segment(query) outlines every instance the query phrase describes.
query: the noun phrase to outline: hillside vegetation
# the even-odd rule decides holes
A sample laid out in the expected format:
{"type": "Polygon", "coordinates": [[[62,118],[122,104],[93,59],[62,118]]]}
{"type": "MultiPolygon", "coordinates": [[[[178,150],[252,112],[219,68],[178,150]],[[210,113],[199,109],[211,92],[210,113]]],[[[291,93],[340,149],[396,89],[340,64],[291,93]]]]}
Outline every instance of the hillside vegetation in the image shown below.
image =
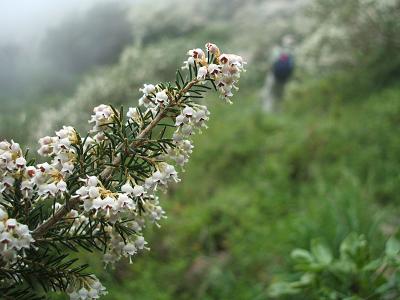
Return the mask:
{"type": "MultiPolygon", "coordinates": [[[[121,265],[116,268],[116,278],[110,279],[115,289],[110,289],[110,299],[121,299],[132,294],[141,299],[265,299],[267,285],[287,269],[290,251],[295,248],[308,248],[311,239],[319,237],[333,249],[337,249],[341,241],[351,232],[364,234],[371,243],[374,254],[382,252],[386,238],[397,232],[399,207],[400,138],[395,133],[400,121],[400,87],[389,87],[359,99],[344,99],[340,105],[335,104],[335,97],[327,96],[326,89],[329,79],[324,79],[296,91],[287,100],[288,108],[283,115],[267,116],[259,112],[255,95],[241,94],[246,103],[243,108],[238,103],[228,108],[213,105],[213,117],[207,134],[197,138],[197,148],[183,178],[183,184],[164,200],[169,217],[160,229],[154,230],[150,244],[153,250],[136,260],[132,266],[121,265]],[[320,98],[325,99],[322,107],[320,98]]],[[[341,97],[340,91],[334,94],[341,97]]]]}
{"type": "MultiPolygon", "coordinates": [[[[42,112],[39,118],[47,122],[35,122],[27,142],[35,135],[45,135],[64,123],[85,129],[90,108],[98,103],[129,104],[136,103],[139,88],[142,84],[174,79],[174,71],[184,58],[184,51],[212,40],[224,50],[242,51],[249,63],[234,104],[227,106],[217,99],[206,99],[212,116],[206,133],[196,137],[193,157],[182,175],[182,183],[161,198],[168,217],[159,228],[147,228],[151,251],[136,258],[132,264],[121,263],[112,271],[101,271],[103,265],[98,257],[89,254],[86,258],[97,266],[97,273],[110,292],[104,299],[271,299],[270,286],[277,281],[296,279],[298,274],[292,263],[290,252],[296,248],[309,249],[311,241],[317,238],[337,256],[342,241],[351,233],[364,236],[370,247],[369,257],[376,257],[383,253],[386,241],[391,237],[399,237],[400,183],[400,90],[398,29],[398,0],[379,5],[372,1],[343,1],[323,0],[313,1],[312,9],[302,10],[307,1],[296,1],[296,9],[290,9],[288,0],[279,8],[278,1],[222,1],[220,9],[213,9],[212,1],[202,1],[195,17],[188,12],[196,5],[181,6],[183,1],[175,0],[171,6],[179,8],[164,16],[165,4],[157,4],[155,10],[141,18],[134,18],[149,7],[144,4],[133,9],[135,43],[124,50],[117,64],[101,68],[86,78],[71,97],[42,112]],[[260,108],[260,95],[269,66],[269,50],[288,32],[298,40],[298,69],[286,92],[280,113],[265,114],[260,108]],[[332,38],[332,31],[339,22],[345,30],[332,38]],[[363,13],[366,8],[373,14],[366,20],[363,13]],[[275,10],[260,9],[275,4],[275,10]],[[368,44],[379,39],[379,46],[368,44]]],[[[341,297],[323,299],[382,299],[359,289],[348,287],[341,297]]],[[[278,297],[278,299],[318,299],[313,293],[278,297]]],[[[399,299],[395,291],[384,299],[399,299]]]]}

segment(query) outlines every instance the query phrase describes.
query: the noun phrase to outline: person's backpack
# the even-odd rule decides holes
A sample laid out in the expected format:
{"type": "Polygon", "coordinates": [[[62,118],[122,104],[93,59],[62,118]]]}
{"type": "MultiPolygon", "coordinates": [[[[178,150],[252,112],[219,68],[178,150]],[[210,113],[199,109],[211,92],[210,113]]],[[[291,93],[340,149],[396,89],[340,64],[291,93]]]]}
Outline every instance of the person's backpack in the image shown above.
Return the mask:
{"type": "Polygon", "coordinates": [[[274,62],[273,67],[273,72],[274,76],[277,81],[283,82],[287,81],[290,77],[293,71],[294,67],[294,62],[293,58],[290,54],[282,53],[281,53],[278,59],[274,62]]]}

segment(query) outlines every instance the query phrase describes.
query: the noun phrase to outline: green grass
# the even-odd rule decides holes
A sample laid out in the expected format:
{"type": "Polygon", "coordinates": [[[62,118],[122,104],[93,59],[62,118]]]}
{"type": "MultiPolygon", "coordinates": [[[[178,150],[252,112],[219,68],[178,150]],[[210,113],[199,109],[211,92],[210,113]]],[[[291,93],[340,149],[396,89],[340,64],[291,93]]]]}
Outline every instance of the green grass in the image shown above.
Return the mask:
{"type": "Polygon", "coordinates": [[[98,271],[109,291],[108,299],[205,299],[266,299],[265,290],[276,275],[288,269],[289,252],[296,247],[307,248],[311,239],[319,237],[336,250],[341,240],[351,231],[365,234],[371,242],[372,250],[378,253],[382,250],[387,233],[396,230],[395,216],[398,212],[399,200],[400,139],[397,132],[400,121],[400,87],[390,87],[356,98],[347,96],[346,91],[326,92],[330,78],[298,86],[288,96],[284,112],[276,115],[266,115],[259,111],[256,94],[239,94],[235,105],[227,106],[217,101],[209,101],[212,118],[206,133],[195,138],[195,151],[180,184],[161,200],[169,216],[160,229],[149,228],[147,235],[152,249],[135,260],[133,264],[120,263],[113,274],[98,271]],[[334,102],[340,97],[340,105],[334,102]]]}

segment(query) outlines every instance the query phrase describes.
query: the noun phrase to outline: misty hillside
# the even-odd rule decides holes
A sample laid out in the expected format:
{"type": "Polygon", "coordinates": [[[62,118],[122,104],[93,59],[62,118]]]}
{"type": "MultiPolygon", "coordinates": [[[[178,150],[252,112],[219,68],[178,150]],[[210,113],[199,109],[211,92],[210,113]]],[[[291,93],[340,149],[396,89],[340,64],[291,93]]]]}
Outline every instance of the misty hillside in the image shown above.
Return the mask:
{"type": "MultiPolygon", "coordinates": [[[[400,251],[389,249],[386,241],[400,237],[400,139],[398,132],[400,121],[400,2],[396,0],[375,1],[371,0],[234,0],[212,1],[157,0],[124,2],[119,5],[109,3],[95,4],[73,16],[65,15],[59,23],[46,29],[34,51],[14,43],[0,45],[0,137],[17,140],[36,150],[37,138],[52,134],[63,125],[72,125],[82,133],[89,128],[88,120],[94,106],[104,103],[119,107],[137,106],[143,84],[174,81],[176,72],[183,64],[188,49],[203,47],[206,42],[215,42],[224,52],[241,54],[248,63],[232,105],[226,105],[214,96],[204,99],[211,112],[209,128],[196,137],[193,156],[181,176],[183,181],[159,197],[169,217],[161,222],[162,228],[148,227],[146,232],[151,251],[135,256],[132,265],[123,260],[113,269],[104,270],[100,254],[74,254],[84,259],[110,292],[104,299],[303,299],[392,300],[400,298],[400,251]],[[273,67],[271,59],[274,50],[288,35],[292,41],[295,72],[285,86],[279,109],[267,112],[261,110],[273,67]]],[[[59,293],[49,294],[51,299],[67,299],[59,293]]]]}

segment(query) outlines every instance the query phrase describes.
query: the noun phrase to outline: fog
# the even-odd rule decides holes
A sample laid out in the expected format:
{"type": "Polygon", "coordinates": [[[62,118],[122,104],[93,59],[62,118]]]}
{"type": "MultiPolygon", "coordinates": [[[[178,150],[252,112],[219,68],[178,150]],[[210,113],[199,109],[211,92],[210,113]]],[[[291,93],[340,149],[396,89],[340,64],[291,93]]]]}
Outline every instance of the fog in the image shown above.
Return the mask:
{"type": "Polygon", "coordinates": [[[103,3],[132,3],[138,1],[132,0],[83,0],[37,0],[33,1],[29,0],[2,0],[0,3],[0,40],[1,44],[12,42],[24,43],[25,44],[35,42],[41,37],[48,28],[57,25],[65,18],[71,15],[82,13],[95,5],[103,3]]]}
{"type": "Polygon", "coordinates": [[[35,1],[25,0],[2,0],[0,4],[0,87],[2,91],[0,101],[20,100],[28,97],[32,99],[50,87],[63,92],[73,87],[79,76],[96,65],[102,65],[115,62],[124,46],[131,41],[131,30],[127,15],[128,5],[139,1],[131,0],[87,0],[83,1],[77,0],[39,0],[35,1]]]}

